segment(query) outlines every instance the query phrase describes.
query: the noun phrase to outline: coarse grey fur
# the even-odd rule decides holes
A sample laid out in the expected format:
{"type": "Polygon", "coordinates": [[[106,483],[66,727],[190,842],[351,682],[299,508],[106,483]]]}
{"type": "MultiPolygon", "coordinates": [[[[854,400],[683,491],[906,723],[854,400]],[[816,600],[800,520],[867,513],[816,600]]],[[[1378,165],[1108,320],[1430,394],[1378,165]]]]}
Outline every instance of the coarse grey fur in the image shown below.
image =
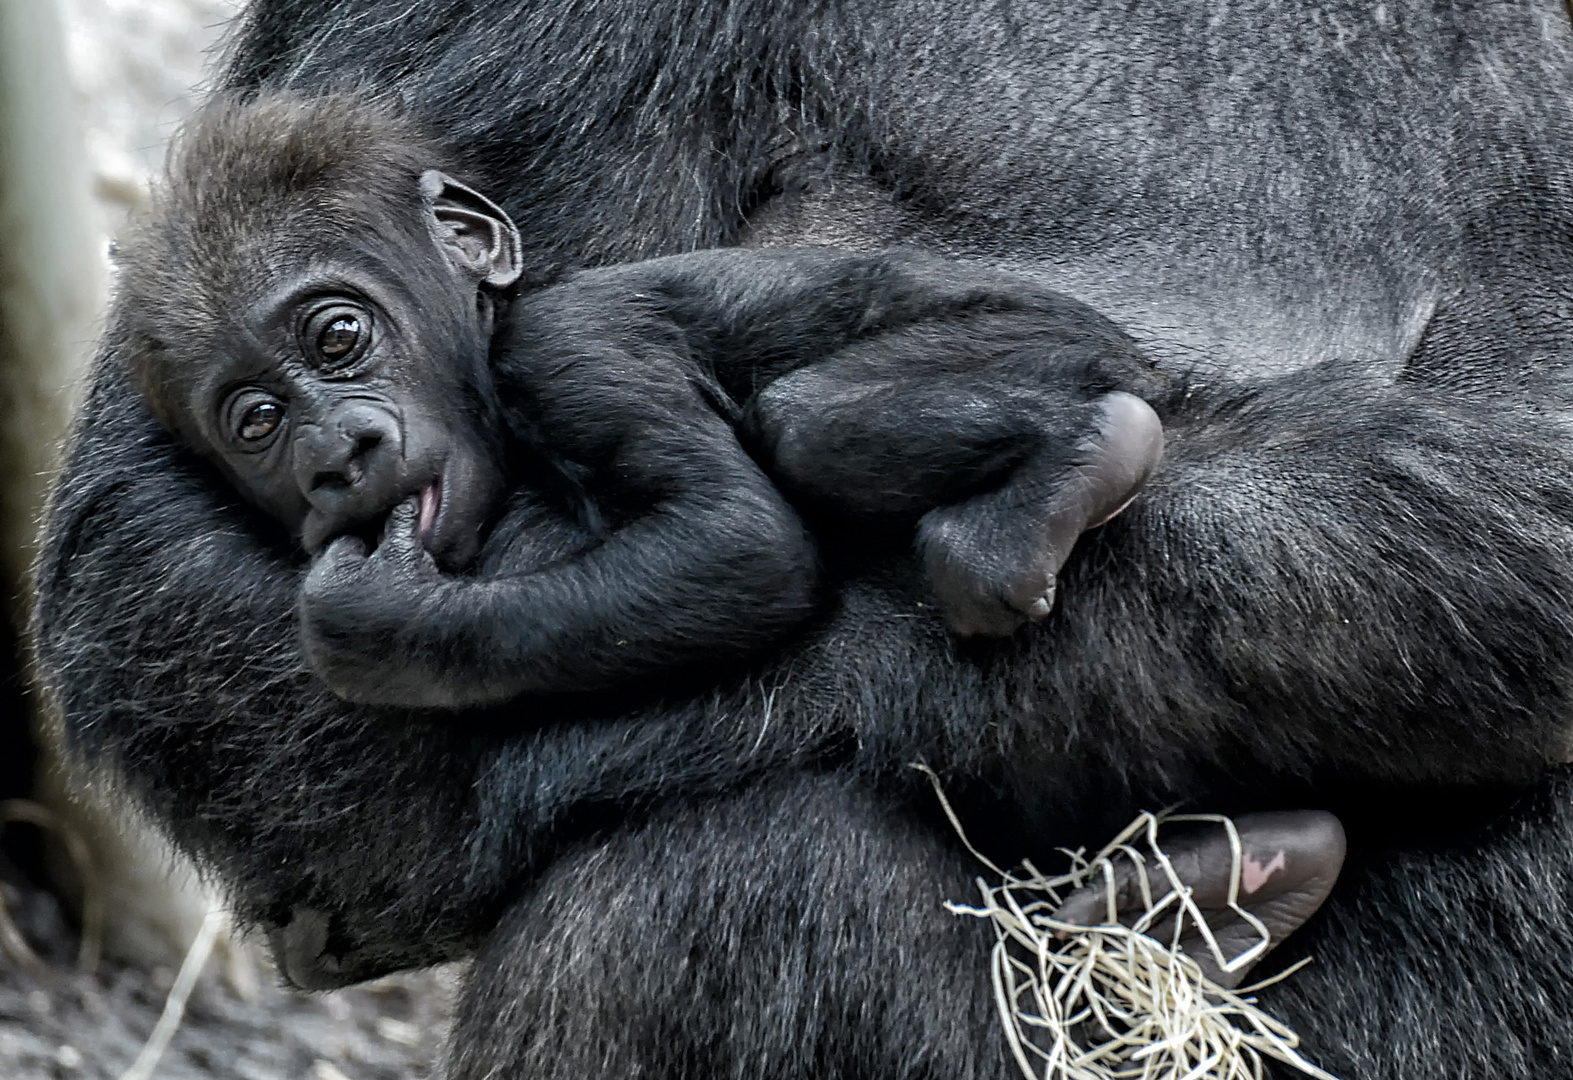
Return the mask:
{"type": "Polygon", "coordinates": [[[158,430],[125,384],[114,325],[54,503],[40,576],[39,649],[81,757],[118,768],[128,787],[230,887],[243,916],[277,926],[304,977],[328,983],[483,948],[458,1030],[454,1076],[1010,1076],[985,996],[982,928],[942,913],[940,899],[969,896],[971,868],[903,766],[918,757],[943,768],[987,849],[1004,859],[1089,840],[1136,808],[1180,798],[1222,809],[1309,803],[1341,812],[1352,859],[1328,908],[1281,952],[1318,962],[1262,998],[1304,1033],[1312,1058],[1347,1079],[1561,1076],[1573,1039],[1573,817],[1566,769],[1573,637],[1573,476],[1567,363],[1573,342],[1573,29],[1562,3],[1001,2],[960,5],[914,0],[377,4],[367,0],[274,0],[256,5],[231,66],[233,84],[393,91],[439,132],[521,227],[534,281],[575,267],[738,243],[880,247],[899,241],[1028,273],[1110,315],[1190,391],[1166,416],[1169,454],[1143,501],[1083,545],[1064,572],[1056,614],[1013,644],[978,653],[953,645],[900,555],[825,537],[840,583],[825,621],[773,663],[649,700],[546,700],[455,718],[343,707],[304,674],[289,619],[302,567],[158,430]]]}

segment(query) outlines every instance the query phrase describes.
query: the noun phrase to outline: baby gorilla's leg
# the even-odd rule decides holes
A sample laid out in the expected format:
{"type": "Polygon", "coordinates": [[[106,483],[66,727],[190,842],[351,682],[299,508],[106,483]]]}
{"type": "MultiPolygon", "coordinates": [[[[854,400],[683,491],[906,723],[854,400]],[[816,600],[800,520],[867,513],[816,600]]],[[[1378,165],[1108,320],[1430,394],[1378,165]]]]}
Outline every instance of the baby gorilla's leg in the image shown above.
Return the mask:
{"type": "Polygon", "coordinates": [[[965,635],[1004,635],[1013,632],[1023,621],[1047,617],[1054,604],[1057,576],[1082,532],[1114,517],[1131,502],[1158,464],[1163,448],[1162,426],[1152,408],[1134,395],[1116,391],[1098,401],[1095,429],[1077,442],[1068,456],[1058,447],[1034,455],[1015,470],[1003,486],[956,504],[939,507],[923,516],[917,536],[930,581],[954,632],[965,635]]]}
{"type": "MultiPolygon", "coordinates": [[[[1269,933],[1269,947],[1259,957],[1231,971],[1225,971],[1201,934],[1189,924],[1181,931],[1180,946],[1216,984],[1237,987],[1256,963],[1310,918],[1328,897],[1343,865],[1346,847],[1342,826],[1335,816],[1318,810],[1244,815],[1234,820],[1242,846],[1238,905],[1261,921],[1269,933]]],[[[1226,830],[1218,825],[1204,825],[1160,844],[1182,884],[1191,888],[1193,900],[1202,911],[1226,964],[1259,942],[1261,933],[1228,905],[1234,874],[1234,852],[1226,830]]],[[[1106,923],[1110,914],[1105,883],[1084,887],[1069,897],[1054,917],[1064,921],[1088,926],[1106,923]]],[[[1144,911],[1139,870],[1128,859],[1116,859],[1114,877],[1115,909],[1121,923],[1132,924],[1144,911]]],[[[1151,863],[1145,868],[1155,901],[1167,891],[1165,875],[1151,863]]],[[[1174,923],[1171,918],[1146,931],[1164,943],[1172,938],[1174,923]]]]}
{"type": "Polygon", "coordinates": [[[1129,393],[1088,390],[1074,378],[1059,379],[1042,354],[1019,351],[962,364],[929,363],[930,358],[854,349],[776,381],[754,400],[749,423],[760,458],[792,498],[856,515],[908,514],[918,519],[917,540],[933,589],[951,628],[958,634],[1003,636],[1050,613],[1059,572],[1081,532],[1107,520],[1129,503],[1156,466],[1163,448],[1162,426],[1150,405],[1129,393]]]}

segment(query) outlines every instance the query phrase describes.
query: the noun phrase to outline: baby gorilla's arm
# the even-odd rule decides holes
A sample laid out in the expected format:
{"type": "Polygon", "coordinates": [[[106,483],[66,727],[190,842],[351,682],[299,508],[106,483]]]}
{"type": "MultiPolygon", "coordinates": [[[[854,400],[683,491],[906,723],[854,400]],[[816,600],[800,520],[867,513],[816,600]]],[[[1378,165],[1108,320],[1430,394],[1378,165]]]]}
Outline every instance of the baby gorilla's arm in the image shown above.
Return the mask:
{"type": "Polygon", "coordinates": [[[381,543],[370,554],[353,538],[340,538],[316,558],[301,593],[303,638],[313,668],[338,695],[365,703],[444,708],[498,703],[523,693],[604,689],[656,672],[747,656],[802,623],[812,612],[817,562],[811,538],[785,500],[740,446],[730,425],[705,400],[668,322],[566,287],[529,298],[515,315],[510,348],[499,361],[501,388],[518,455],[536,472],[557,470],[557,488],[578,488],[578,495],[549,502],[520,491],[487,542],[475,574],[443,574],[418,544],[416,505],[407,502],[392,515],[381,543]]]}
{"type": "Polygon", "coordinates": [[[516,302],[495,364],[502,403],[517,451],[577,502],[580,519],[605,523],[581,554],[542,566],[528,559],[472,577],[444,577],[424,558],[401,519],[370,558],[355,541],[340,541],[318,559],[303,593],[304,638],[314,667],[338,693],[354,700],[447,707],[496,702],[523,692],[598,689],[669,668],[748,654],[807,618],[812,600],[814,551],[795,514],[739,442],[739,433],[791,495],[848,513],[907,515],[915,521],[932,582],[957,632],[1003,634],[1049,611],[1057,572],[1080,532],[1119,511],[1156,463],[1162,440],[1156,413],[1137,396],[1163,386],[1126,337],[1089,308],[1016,277],[916,253],[759,252],[728,249],[593,270],[516,302]]]}
{"type": "Polygon", "coordinates": [[[873,253],[716,251],[635,264],[582,275],[583,287],[597,282],[646,295],[683,328],[702,365],[735,400],[746,402],[743,435],[765,467],[796,502],[842,514],[903,516],[914,520],[930,582],[952,629],[961,635],[1008,635],[1026,621],[1044,618],[1053,607],[1057,576],[1082,532],[1107,520],[1128,504],[1157,465],[1163,446],[1162,426],[1148,400],[1167,394],[1166,384],[1119,329],[1088,306],[1015,276],[910,250],[873,253]]]}
{"type": "Polygon", "coordinates": [[[497,573],[463,576],[443,574],[416,540],[418,511],[413,499],[394,509],[381,542],[370,554],[355,537],[340,537],[315,559],[302,591],[303,639],[312,667],[336,693],[350,701],[407,707],[451,709],[498,703],[526,692],[601,690],[654,672],[743,656],[801,623],[810,614],[814,565],[810,545],[793,517],[763,504],[744,512],[734,496],[696,512],[679,501],[604,538],[594,538],[561,521],[561,529],[579,534],[584,550],[534,570],[515,565],[497,573]]]}

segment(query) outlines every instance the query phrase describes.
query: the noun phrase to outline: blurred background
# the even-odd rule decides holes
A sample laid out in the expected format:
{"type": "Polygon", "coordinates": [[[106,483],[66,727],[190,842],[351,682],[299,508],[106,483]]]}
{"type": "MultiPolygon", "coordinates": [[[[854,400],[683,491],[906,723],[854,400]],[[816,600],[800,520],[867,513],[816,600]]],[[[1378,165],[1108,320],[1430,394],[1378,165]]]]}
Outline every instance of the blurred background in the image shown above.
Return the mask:
{"type": "Polygon", "coordinates": [[[53,721],[30,685],[22,632],[27,620],[27,578],[41,506],[113,285],[110,245],[160,169],[167,140],[200,99],[209,65],[216,63],[239,0],[0,0],[0,601],[0,819],[0,1079],[241,1077],[250,1080],[366,1080],[431,1075],[457,976],[450,970],[384,981],[369,988],[307,998],[281,991],[260,952],[224,929],[218,898],[154,836],[91,784],[68,782],[55,759],[53,721]],[[195,980],[182,1008],[182,965],[195,980]]]}

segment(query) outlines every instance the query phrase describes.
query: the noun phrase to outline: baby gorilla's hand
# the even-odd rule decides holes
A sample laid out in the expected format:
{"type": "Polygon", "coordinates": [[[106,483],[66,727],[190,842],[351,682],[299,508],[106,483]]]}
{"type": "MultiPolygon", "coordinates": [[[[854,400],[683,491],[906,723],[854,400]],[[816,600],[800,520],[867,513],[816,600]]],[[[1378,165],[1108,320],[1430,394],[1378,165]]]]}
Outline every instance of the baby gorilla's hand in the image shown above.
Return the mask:
{"type": "Polygon", "coordinates": [[[1042,463],[1027,460],[1001,489],[928,512],[919,524],[918,542],[932,587],[952,630],[959,635],[1006,636],[1026,622],[1047,617],[1054,604],[1057,576],[1082,532],[1110,520],[1131,502],[1158,464],[1164,444],[1161,422],[1149,404],[1130,394],[1116,391],[1099,400],[1092,430],[1077,442],[1069,454],[1047,455],[1042,463]]]}
{"type": "MultiPolygon", "coordinates": [[[[1315,913],[1329,895],[1344,862],[1346,841],[1339,819],[1321,810],[1249,814],[1234,819],[1243,852],[1237,905],[1262,922],[1270,936],[1268,950],[1231,971],[1224,970],[1201,934],[1188,921],[1180,935],[1179,944],[1215,984],[1230,988],[1238,986],[1253,966],[1315,913]]],[[[1260,941],[1260,932],[1228,905],[1235,858],[1227,833],[1218,825],[1209,825],[1160,843],[1181,883],[1190,888],[1193,901],[1202,910],[1226,965],[1260,941]]],[[[1090,926],[1105,923],[1110,912],[1104,882],[1075,891],[1054,915],[1061,921],[1090,926]]],[[[1121,924],[1129,925],[1144,913],[1138,870],[1128,859],[1117,859],[1114,872],[1115,910],[1121,924]]],[[[1146,868],[1154,901],[1169,889],[1161,869],[1150,864],[1146,868]]],[[[1174,921],[1171,917],[1146,930],[1147,935],[1167,944],[1173,937],[1174,921]]]]}
{"type": "Polygon", "coordinates": [[[378,546],[369,555],[362,540],[347,535],[334,540],[315,557],[300,592],[299,611],[302,644],[309,665],[337,696],[356,703],[440,708],[445,702],[426,669],[413,654],[412,633],[446,587],[445,579],[417,539],[419,512],[417,500],[412,497],[391,510],[378,546]]]}

